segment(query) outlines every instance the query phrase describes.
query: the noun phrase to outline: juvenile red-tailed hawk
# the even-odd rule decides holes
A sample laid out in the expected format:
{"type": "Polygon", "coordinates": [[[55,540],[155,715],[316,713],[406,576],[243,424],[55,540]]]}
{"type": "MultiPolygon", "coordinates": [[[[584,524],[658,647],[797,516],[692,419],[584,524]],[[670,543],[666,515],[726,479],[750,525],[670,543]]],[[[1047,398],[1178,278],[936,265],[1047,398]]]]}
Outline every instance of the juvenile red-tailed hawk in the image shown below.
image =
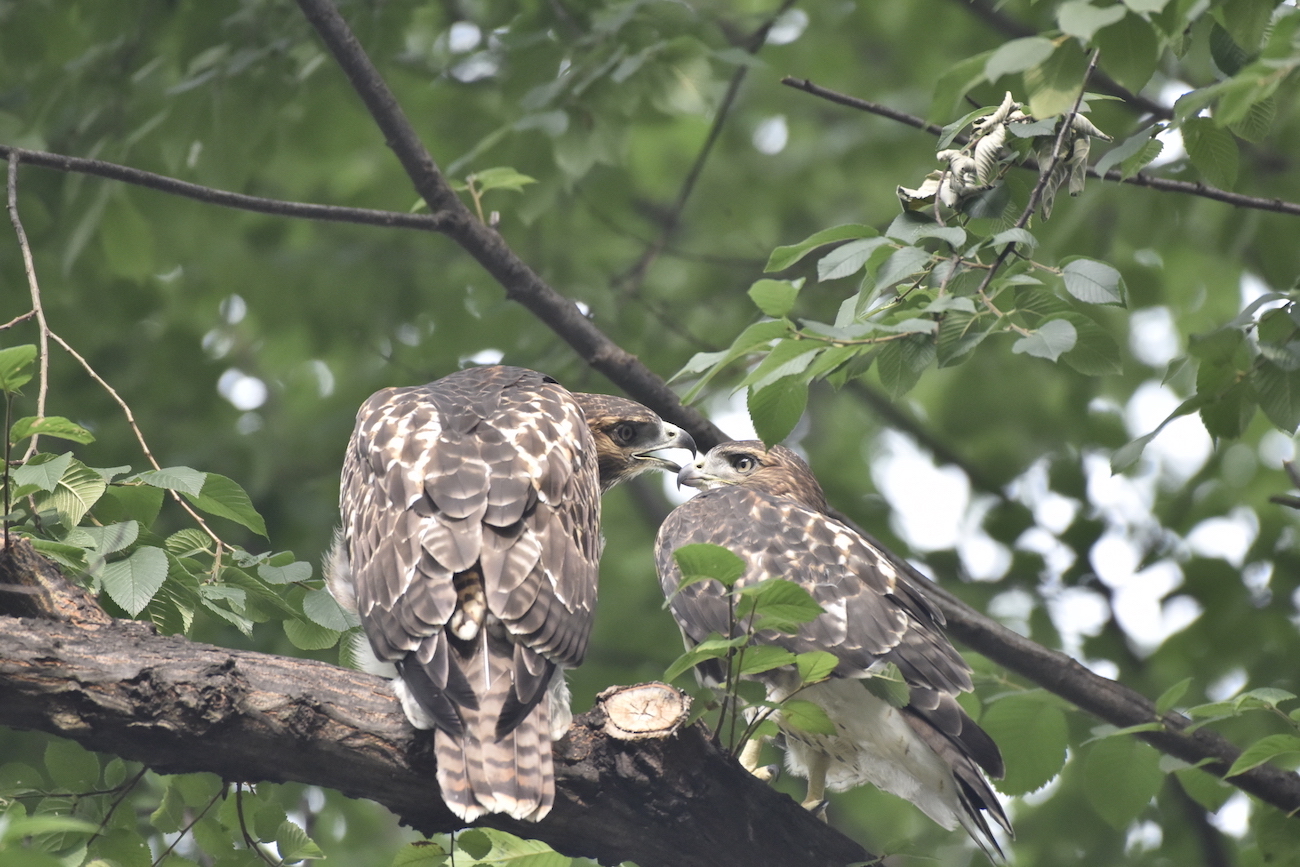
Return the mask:
{"type": "MultiPolygon", "coordinates": [[[[839,659],[832,678],[801,690],[798,697],[820,704],[836,727],[836,735],[819,735],[784,725],[779,713],[774,717],[783,731],[790,772],[808,779],[807,808],[821,807],[825,790],[839,791],[867,783],[911,801],[946,830],[961,825],[986,852],[1000,852],[990,831],[989,818],[1011,833],[1006,815],[981,770],[1000,778],[1004,768],[998,747],[956,702],[955,695],[972,688],[969,667],[944,636],[942,614],[893,566],[890,557],[853,529],[830,516],[822,490],[803,459],[785,447],[746,441],[721,444],[679,473],[679,482],[704,490],[669,514],[658,534],[656,556],[660,580],[687,643],[693,645],[716,633],[727,636],[729,609],[722,585],[710,579],[677,591],[682,577],[672,551],[691,543],[713,543],[730,549],[748,564],[738,586],[778,577],[800,584],[825,611],[794,634],[767,630],[757,633],[755,643],[777,645],[793,652],[828,651],[839,659]],[[899,709],[866,689],[861,680],[894,663],[910,691],[910,703],[899,709]]],[[[753,676],[766,685],[769,700],[783,701],[799,686],[798,674],[789,666],[753,676]]],[[[742,758],[752,771],[757,763],[757,743],[753,741],[742,758]]],[[[701,675],[707,680],[719,674],[705,667],[701,675]]]]}
{"type": "Polygon", "coordinates": [[[695,449],[691,438],[636,402],[606,395],[570,393],[549,377],[521,368],[494,366],[460,371],[425,386],[379,390],[360,407],[342,471],[340,502],[342,521],[327,568],[329,587],[344,607],[358,612],[375,658],[396,667],[395,690],[412,725],[434,731],[438,783],[447,806],[467,823],[490,811],[536,822],[550,812],[554,798],[551,741],[563,735],[572,720],[563,670],[580,664],[586,649],[597,592],[601,491],[646,469],[679,467],[651,452],[672,447],[695,449]]]}

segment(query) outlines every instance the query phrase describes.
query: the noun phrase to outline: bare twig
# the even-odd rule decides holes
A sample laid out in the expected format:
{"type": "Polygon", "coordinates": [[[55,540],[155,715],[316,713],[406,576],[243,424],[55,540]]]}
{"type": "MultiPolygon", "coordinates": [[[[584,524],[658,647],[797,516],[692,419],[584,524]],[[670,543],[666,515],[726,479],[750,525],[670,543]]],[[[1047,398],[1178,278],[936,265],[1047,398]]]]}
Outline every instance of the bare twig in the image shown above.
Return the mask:
{"type": "MultiPolygon", "coordinates": [[[[1117,169],[1112,169],[1102,175],[1090,168],[1087,173],[1090,177],[1167,192],[1191,195],[1222,202],[1238,207],[1274,212],[1300,217],[1300,204],[1277,198],[1269,199],[1244,195],[1211,187],[1203,183],[1179,181],[1149,176],[1140,172],[1127,178],[1117,169]]],[[[783,84],[839,104],[876,114],[939,136],[943,128],[922,119],[877,103],[853,97],[815,85],[810,80],[788,77],[781,79],[783,84]]],[[[1027,160],[1019,165],[1024,169],[1037,170],[1037,162],[1027,160]]],[[[955,141],[964,142],[966,138],[959,136],[955,141]]]]}
{"type": "MultiPolygon", "coordinates": [[[[94,381],[107,392],[122,411],[147,461],[154,470],[160,470],[161,466],[149,447],[129,405],[108,382],[104,380],[84,358],[55,332],[49,332],[49,336],[80,364],[90,377],[94,381]]],[[[219,572],[222,555],[225,545],[221,538],[210,527],[198,512],[175,490],[169,490],[170,495],[179,505],[215,543],[213,573],[219,572]]]]}
{"type": "MultiPolygon", "coordinates": [[[[31,313],[39,323],[38,340],[38,362],[39,366],[36,417],[44,418],[49,384],[49,355],[48,338],[49,328],[45,318],[31,250],[17,209],[17,174],[19,162],[19,156],[12,152],[7,155],[7,210],[19,244],[32,304],[31,313]]],[[[25,454],[25,459],[36,453],[39,435],[32,435],[25,454]]],[[[7,429],[3,435],[8,436],[7,429]]]]}
{"type": "Polygon", "coordinates": [[[36,310],[30,310],[15,317],[8,322],[0,326],[0,331],[7,330],[36,316],[36,310]]]}
{"type": "MultiPolygon", "coordinates": [[[[691,168],[683,181],[673,206],[662,222],[662,228],[657,238],[643,253],[636,263],[615,279],[615,284],[622,284],[625,296],[636,296],[650,267],[663,251],[679,227],[683,212],[707,160],[719,137],[749,70],[749,66],[741,65],[734,72],[719,106],[708,134],[691,168]]],[[[785,0],[745,42],[744,50],[751,55],[756,55],[765,42],[767,35],[778,19],[793,6],[796,0],[785,0]]]]}
{"type": "Polygon", "coordinates": [[[24,164],[102,177],[192,199],[210,204],[273,215],[318,220],[438,231],[440,221],[436,215],[416,214],[283,201],[252,196],[206,187],[145,171],[102,161],[28,150],[0,144],[0,156],[9,157],[17,155],[24,164]]]}
{"type": "MultiPolygon", "coordinates": [[[[1061,119],[1053,145],[1045,164],[1040,167],[1039,177],[1032,190],[1024,209],[1014,225],[1018,228],[1025,228],[1038,206],[1043,194],[1049,184],[1066,138],[1071,131],[1073,122],[1078,113],[1083,97],[1083,89],[1095,67],[1099,56],[1099,51],[1094,50],[1084,74],[1080,91],[1070,109],[1061,119]]],[[[1006,243],[998,254],[979,286],[976,293],[990,310],[1001,319],[1001,314],[985,293],[997,273],[1016,247],[1015,243],[1006,243]]],[[[1013,330],[1025,335],[1031,333],[1013,323],[1008,323],[1013,330]]]]}

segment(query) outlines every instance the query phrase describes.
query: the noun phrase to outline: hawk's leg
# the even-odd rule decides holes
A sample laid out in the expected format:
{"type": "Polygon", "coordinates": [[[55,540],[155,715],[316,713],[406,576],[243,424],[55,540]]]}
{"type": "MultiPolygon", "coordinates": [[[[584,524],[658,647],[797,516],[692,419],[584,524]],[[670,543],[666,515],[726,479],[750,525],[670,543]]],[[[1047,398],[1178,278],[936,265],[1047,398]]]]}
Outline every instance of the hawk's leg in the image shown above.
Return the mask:
{"type": "Polygon", "coordinates": [[[829,801],[825,798],[826,777],[830,761],[830,755],[817,750],[812,750],[809,755],[807,792],[802,806],[822,819],[826,821],[826,809],[829,801]]]}
{"type": "Polygon", "coordinates": [[[778,777],[780,769],[779,765],[773,764],[762,766],[758,765],[764,738],[760,736],[755,736],[746,742],[740,755],[739,760],[743,768],[761,781],[770,782],[778,777]]]}

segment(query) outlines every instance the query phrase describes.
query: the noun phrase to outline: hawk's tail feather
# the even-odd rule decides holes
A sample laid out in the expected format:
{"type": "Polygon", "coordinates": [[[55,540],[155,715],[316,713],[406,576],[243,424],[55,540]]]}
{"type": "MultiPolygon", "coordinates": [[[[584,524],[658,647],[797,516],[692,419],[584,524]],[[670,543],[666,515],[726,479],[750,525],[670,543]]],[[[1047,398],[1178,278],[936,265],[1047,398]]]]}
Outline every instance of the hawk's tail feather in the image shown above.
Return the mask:
{"type": "Polygon", "coordinates": [[[550,706],[546,700],[548,678],[540,678],[530,699],[532,707],[521,712],[522,704],[516,694],[516,646],[493,636],[491,628],[482,631],[482,639],[458,650],[455,664],[473,673],[470,682],[478,693],[478,708],[459,708],[465,724],[459,737],[439,728],[434,737],[438,781],[445,803],[462,820],[472,821],[485,813],[503,813],[520,820],[537,821],[549,813],[555,797],[550,732],[550,706]],[[508,716],[518,717],[503,732],[502,719],[508,716]]]}

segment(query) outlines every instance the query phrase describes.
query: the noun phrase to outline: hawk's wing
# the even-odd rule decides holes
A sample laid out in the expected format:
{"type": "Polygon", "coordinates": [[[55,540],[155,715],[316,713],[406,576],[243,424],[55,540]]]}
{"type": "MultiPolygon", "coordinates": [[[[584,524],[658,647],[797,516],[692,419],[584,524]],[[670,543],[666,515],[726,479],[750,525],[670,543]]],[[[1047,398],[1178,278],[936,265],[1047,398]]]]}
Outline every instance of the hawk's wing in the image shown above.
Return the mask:
{"type": "Polygon", "coordinates": [[[691,643],[702,641],[712,632],[728,634],[728,608],[723,589],[716,581],[699,582],[677,592],[681,576],[671,553],[680,545],[709,542],[729,548],[746,562],[746,572],[738,582],[742,585],[780,577],[803,586],[825,611],[793,635],[766,631],[758,636],[759,643],[779,645],[796,653],[822,649],[838,657],[837,675],[857,678],[886,662],[894,662],[912,687],[954,694],[972,688],[967,665],[941,633],[941,615],[892,564],[889,557],[844,525],[791,499],[739,486],[726,486],[702,492],[672,512],[660,529],[656,550],[658,573],[675,617],[691,643]]]}
{"type": "Polygon", "coordinates": [[[486,811],[540,819],[553,799],[548,690],[557,666],[575,666],[585,653],[595,603],[600,541],[598,468],[592,437],[580,406],[568,392],[546,376],[519,368],[491,367],[461,371],[426,386],[381,390],[361,407],[345,459],[340,499],[343,522],[341,541],[359,615],[377,657],[397,664],[407,694],[403,700],[416,725],[435,726],[440,784],[447,804],[467,821],[486,811]]]}

